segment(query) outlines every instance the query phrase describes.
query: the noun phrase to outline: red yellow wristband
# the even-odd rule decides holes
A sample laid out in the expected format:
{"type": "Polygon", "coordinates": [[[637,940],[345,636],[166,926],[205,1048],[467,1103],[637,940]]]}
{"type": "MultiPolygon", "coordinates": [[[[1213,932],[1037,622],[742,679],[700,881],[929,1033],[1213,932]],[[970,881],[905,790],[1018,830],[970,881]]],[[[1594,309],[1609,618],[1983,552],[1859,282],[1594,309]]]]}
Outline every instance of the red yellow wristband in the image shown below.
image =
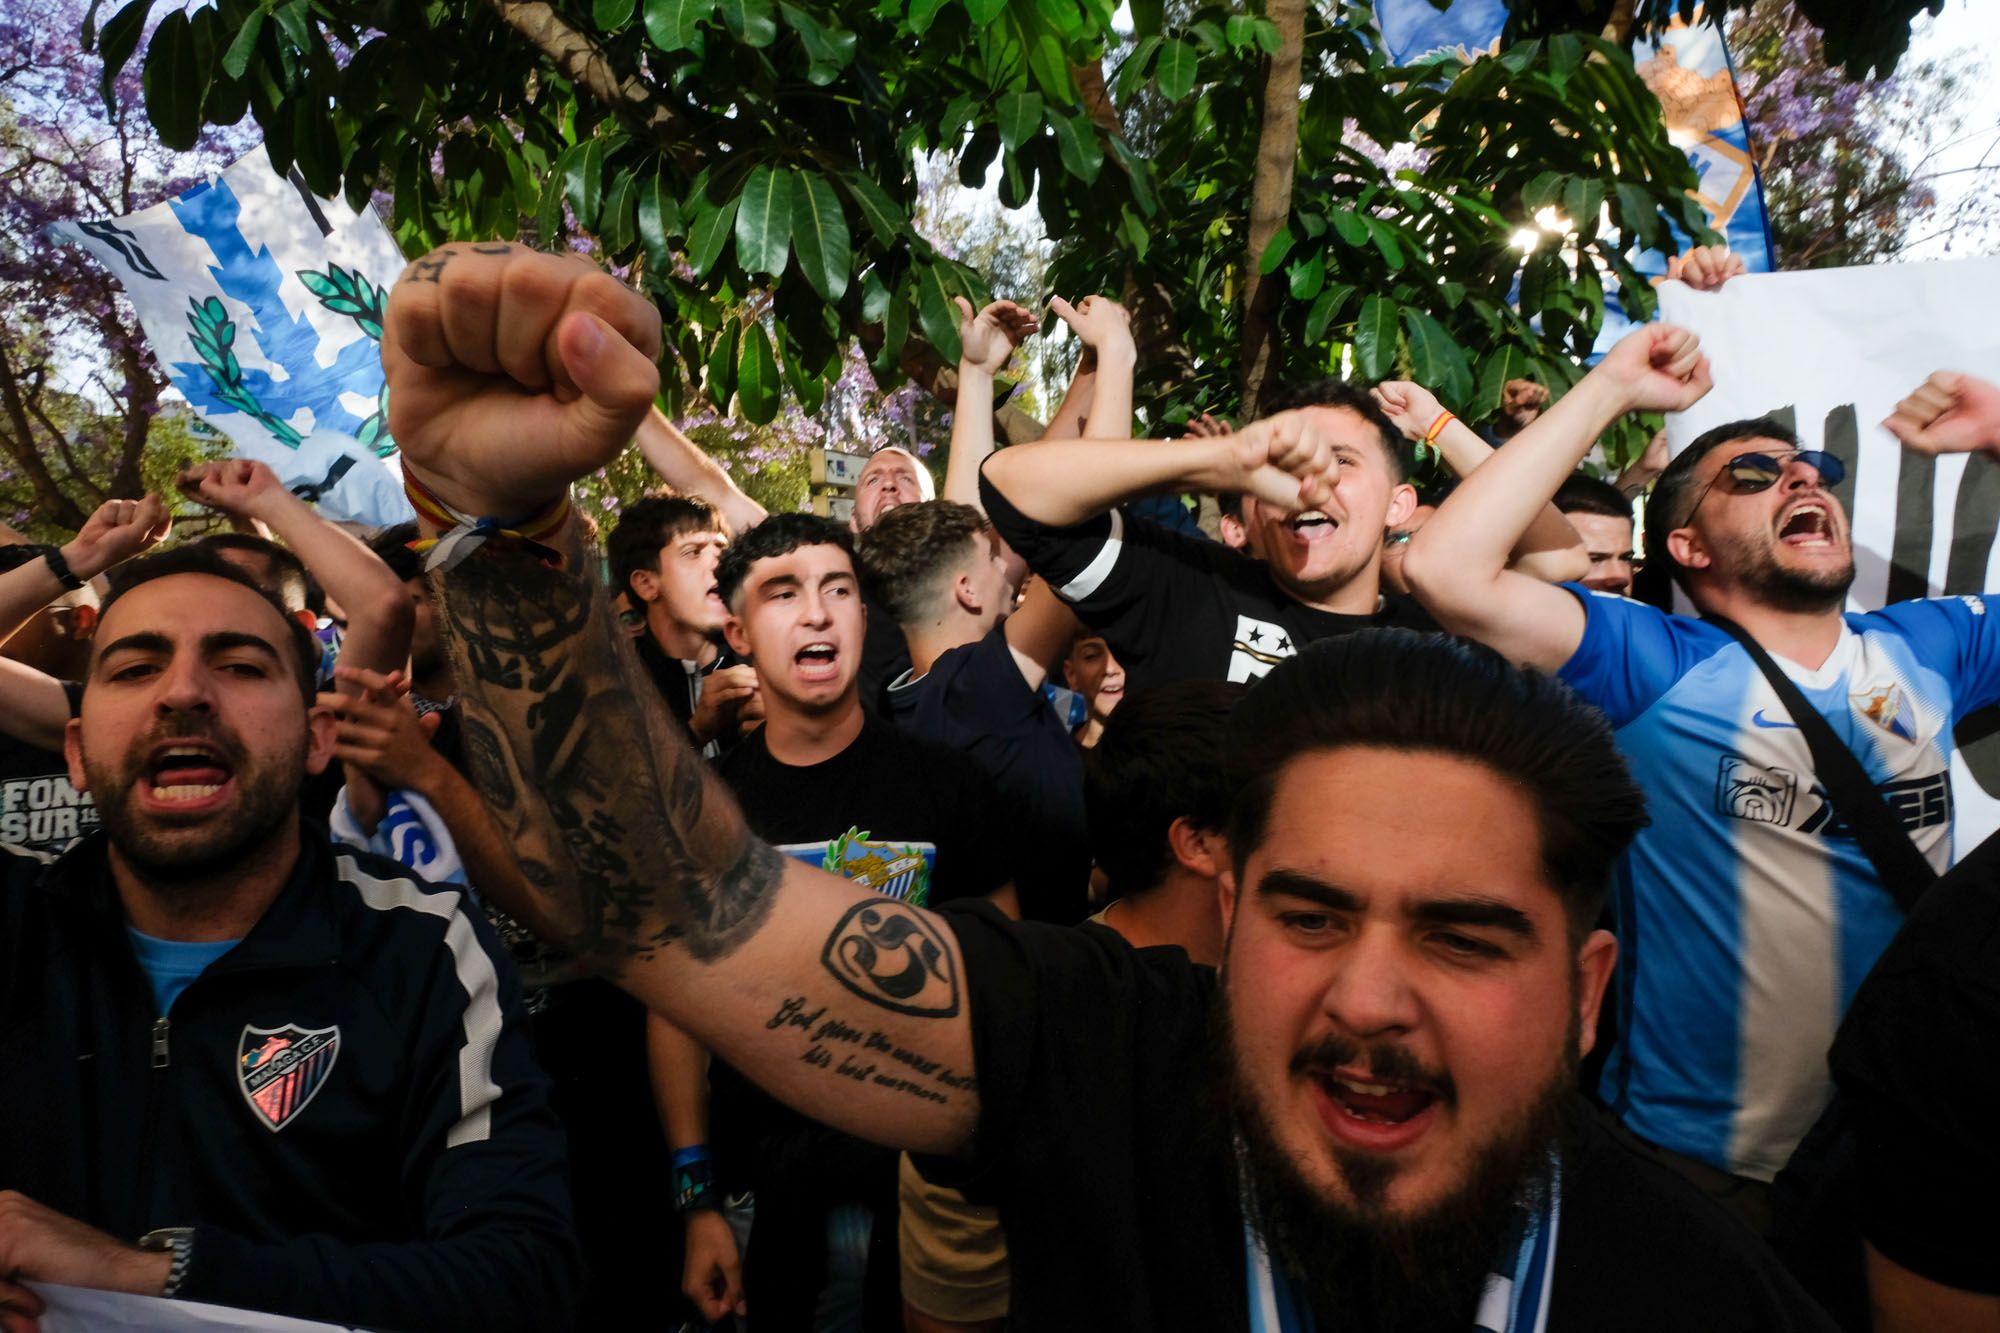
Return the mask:
{"type": "Polygon", "coordinates": [[[1448,410],[1443,410],[1423,437],[1423,443],[1427,446],[1434,445],[1438,437],[1449,423],[1457,419],[1453,413],[1448,410]]]}
{"type": "Polygon", "coordinates": [[[448,569],[483,544],[493,541],[520,544],[545,561],[560,560],[560,553],[545,543],[559,532],[570,517],[571,504],[567,493],[545,508],[519,519],[468,516],[448,505],[406,469],[404,476],[405,493],[418,514],[441,534],[412,544],[412,549],[428,553],[426,569],[448,569]]]}

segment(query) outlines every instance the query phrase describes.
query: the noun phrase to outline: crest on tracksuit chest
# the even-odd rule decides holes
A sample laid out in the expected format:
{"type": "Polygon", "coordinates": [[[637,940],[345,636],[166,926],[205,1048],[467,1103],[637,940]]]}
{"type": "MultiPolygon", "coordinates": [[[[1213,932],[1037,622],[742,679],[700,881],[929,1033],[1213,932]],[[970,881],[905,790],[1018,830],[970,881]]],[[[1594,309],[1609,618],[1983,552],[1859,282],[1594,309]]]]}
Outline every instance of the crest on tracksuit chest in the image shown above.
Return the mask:
{"type": "Polygon", "coordinates": [[[340,1044],[339,1026],[308,1030],[290,1023],[277,1029],[246,1025],[239,1037],[237,1061],[237,1083],[250,1107],[270,1131],[279,1131],[297,1117],[324,1085],[335,1064],[340,1044]]]}

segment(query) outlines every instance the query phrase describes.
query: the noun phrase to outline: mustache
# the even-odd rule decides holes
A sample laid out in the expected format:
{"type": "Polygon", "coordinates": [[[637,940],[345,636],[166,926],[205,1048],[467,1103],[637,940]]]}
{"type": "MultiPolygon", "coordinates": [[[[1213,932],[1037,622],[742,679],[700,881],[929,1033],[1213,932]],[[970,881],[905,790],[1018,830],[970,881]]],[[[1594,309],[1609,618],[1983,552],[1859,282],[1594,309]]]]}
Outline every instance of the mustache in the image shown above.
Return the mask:
{"type": "Polygon", "coordinates": [[[1341,1068],[1366,1068],[1373,1077],[1383,1082],[1430,1092],[1448,1105],[1456,1103],[1455,1083],[1447,1070],[1426,1065],[1402,1045],[1391,1042],[1364,1043],[1329,1032],[1297,1050],[1290,1061],[1290,1074],[1300,1076],[1341,1068]]]}
{"type": "Polygon", "coordinates": [[[151,728],[134,739],[127,751],[127,758],[135,770],[144,766],[146,755],[161,742],[172,740],[199,740],[211,743],[221,750],[233,765],[240,765],[243,756],[241,747],[235,735],[220,724],[210,713],[176,710],[162,715],[151,728]]]}

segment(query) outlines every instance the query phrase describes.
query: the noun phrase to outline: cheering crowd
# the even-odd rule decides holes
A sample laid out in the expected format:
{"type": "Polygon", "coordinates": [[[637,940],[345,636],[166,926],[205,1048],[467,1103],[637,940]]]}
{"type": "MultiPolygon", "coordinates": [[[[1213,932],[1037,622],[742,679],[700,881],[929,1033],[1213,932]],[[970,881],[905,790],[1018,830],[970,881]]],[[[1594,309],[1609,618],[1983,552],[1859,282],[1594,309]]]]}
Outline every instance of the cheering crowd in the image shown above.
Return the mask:
{"type": "MultiPolygon", "coordinates": [[[[1711,385],[1699,340],[1664,323],[1634,331],[1562,398],[1516,383],[1493,422],[1460,422],[1419,383],[1289,385],[1239,428],[1203,416],[1180,439],[1130,440],[1135,352],[1123,310],[1101,297],[1051,304],[1085,353],[1043,440],[995,449],[992,384],[1038,319],[1013,303],[967,306],[947,475],[892,447],[866,460],[849,522],[764,511],[654,408],[661,319],[649,302],[579,258],[500,244],[435,251],[392,289],[382,351],[416,524],[356,538],[243,459],[184,469],[177,485],[231,530],[176,542],[159,498],[109,501],[67,545],[0,547],[0,1271],[0,1329],[34,1329],[63,1285],[387,1329],[1110,1330],[2000,1330],[2000,1153],[2000,921],[1992,853],[1953,841],[1953,725],[2000,699],[2000,642],[1977,595],[1845,612],[1855,566],[1838,459],[1771,418],[1720,425],[1668,460],[1664,438],[1614,481],[1578,469],[1627,413],[1684,411],[1711,385]],[[635,443],[664,485],[618,514],[585,515],[567,489],[635,443]],[[1695,616],[1631,599],[1639,567],[1669,574],[1695,616]],[[1219,540],[1193,522],[1193,495],[1217,497],[1219,540]]],[[[1911,450],[2000,454],[2000,387],[1940,370],[1885,423],[1911,450]]],[[[1715,288],[1741,265],[1698,249],[1674,275],[1715,288]]]]}

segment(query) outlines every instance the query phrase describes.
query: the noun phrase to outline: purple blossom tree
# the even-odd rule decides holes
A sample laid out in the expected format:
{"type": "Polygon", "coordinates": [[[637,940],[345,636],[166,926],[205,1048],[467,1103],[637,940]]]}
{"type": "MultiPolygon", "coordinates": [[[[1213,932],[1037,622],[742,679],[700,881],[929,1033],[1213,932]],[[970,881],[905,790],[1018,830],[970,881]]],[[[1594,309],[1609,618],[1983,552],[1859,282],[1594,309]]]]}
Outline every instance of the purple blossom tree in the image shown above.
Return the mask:
{"type": "Polygon", "coordinates": [[[1729,38],[1767,201],[1779,267],[1787,269],[1843,266],[1895,259],[1912,246],[1940,241],[1944,250],[1982,248],[2000,233],[2000,163],[1948,169],[1939,164],[1940,149],[1964,127],[1964,93],[1984,73],[1981,56],[1969,51],[1920,63],[1905,60],[1893,75],[1858,82],[1827,63],[1819,32],[1786,0],[1761,0],[1731,23],[1729,38]]]}
{"type": "Polygon", "coordinates": [[[100,89],[101,62],[78,44],[84,6],[77,0],[16,0],[0,23],[0,301],[8,313],[0,331],[0,511],[34,527],[75,529],[103,499],[139,495],[148,480],[142,468],[168,386],[115,279],[83,251],[51,242],[45,229],[56,221],[124,215],[179,192],[255,144],[254,132],[214,131],[191,153],[173,153],[159,145],[143,111],[138,68],[130,65],[104,96],[100,89]]]}

